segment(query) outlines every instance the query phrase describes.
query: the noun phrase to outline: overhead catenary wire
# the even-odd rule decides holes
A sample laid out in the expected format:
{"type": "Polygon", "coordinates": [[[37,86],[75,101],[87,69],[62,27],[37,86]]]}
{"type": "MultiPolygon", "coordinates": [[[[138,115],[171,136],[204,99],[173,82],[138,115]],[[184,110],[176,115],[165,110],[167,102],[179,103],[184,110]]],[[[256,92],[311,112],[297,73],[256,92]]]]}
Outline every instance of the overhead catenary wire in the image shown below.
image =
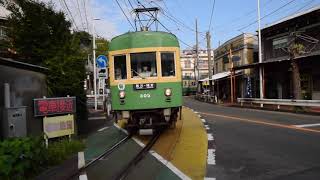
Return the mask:
{"type": "MultiPolygon", "coordinates": [[[[172,33],[164,24],[157,19],[156,19],[159,24],[167,31],[170,33],[172,33]]],[[[185,45],[191,48],[194,48],[192,46],[186,43],[177,37],[178,40],[185,45]]],[[[138,0],[137,0],[138,4],[140,4],[143,8],[147,8],[138,0]]],[[[149,12],[152,17],[155,18],[153,14],[149,12]]]]}
{"type": "MultiPolygon", "coordinates": [[[[260,20],[261,20],[275,13],[281,9],[287,6],[296,0],[292,0],[288,2],[276,9],[260,18],[260,20]]],[[[243,31],[241,30],[245,29],[258,22],[258,20],[256,20],[252,22],[245,26],[238,29],[238,31],[243,31]]]]}
{"type": "MultiPolygon", "coordinates": [[[[160,11],[161,13],[172,21],[179,25],[184,27],[184,28],[189,30],[193,32],[195,32],[197,31],[193,28],[187,25],[183,22],[174,16],[169,10],[166,4],[165,5],[165,1],[162,1],[164,5],[167,10],[166,10],[159,5],[159,4],[154,1],[150,1],[152,2],[149,2],[149,4],[153,3],[158,6],[159,6],[162,11],[160,11]]],[[[198,32],[201,36],[205,36],[204,33],[205,32],[198,31],[198,32]]]]}
{"type": "Polygon", "coordinates": [[[129,23],[134,30],[135,30],[135,28],[126,14],[119,3],[118,0],[115,0],[117,4],[126,18],[129,23]]]}

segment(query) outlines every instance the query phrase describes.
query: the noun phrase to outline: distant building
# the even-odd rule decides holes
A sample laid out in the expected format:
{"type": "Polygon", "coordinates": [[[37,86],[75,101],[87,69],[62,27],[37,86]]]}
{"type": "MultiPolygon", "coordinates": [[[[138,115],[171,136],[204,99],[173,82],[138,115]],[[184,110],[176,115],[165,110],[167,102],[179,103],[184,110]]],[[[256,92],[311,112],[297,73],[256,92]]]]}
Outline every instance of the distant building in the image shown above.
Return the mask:
{"type": "MultiPolygon", "coordinates": [[[[244,33],[231,39],[224,43],[220,46],[214,50],[215,55],[214,64],[214,74],[212,78],[214,82],[214,90],[218,100],[223,101],[231,101],[231,88],[230,75],[231,67],[236,67],[244,65],[251,64],[257,61],[257,36],[252,34],[244,33]]],[[[238,97],[254,97],[255,95],[254,88],[256,79],[255,73],[257,72],[250,70],[239,70],[235,72],[235,86],[234,88],[235,92],[234,99],[238,97]]]]}
{"type": "MultiPolygon", "coordinates": [[[[195,79],[195,73],[197,74],[199,68],[199,79],[207,78],[208,76],[208,57],[207,50],[199,50],[199,54],[198,52],[199,58],[198,67],[197,69],[195,65],[196,59],[196,55],[195,50],[182,50],[180,57],[182,72],[183,79],[195,79]]],[[[211,58],[212,62],[212,66],[213,64],[213,52],[211,54],[212,56],[211,58]]]]}

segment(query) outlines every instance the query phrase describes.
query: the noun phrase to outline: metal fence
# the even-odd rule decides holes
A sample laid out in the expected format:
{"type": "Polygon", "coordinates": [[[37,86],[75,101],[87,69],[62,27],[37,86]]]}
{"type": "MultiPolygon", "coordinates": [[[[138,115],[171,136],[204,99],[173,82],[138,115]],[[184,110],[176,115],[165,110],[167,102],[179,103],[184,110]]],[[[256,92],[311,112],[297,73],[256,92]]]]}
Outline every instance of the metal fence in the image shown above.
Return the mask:
{"type": "Polygon", "coordinates": [[[278,107],[279,109],[281,105],[288,106],[293,106],[312,107],[320,107],[320,100],[304,100],[286,99],[268,99],[250,98],[237,98],[238,103],[240,103],[242,107],[244,103],[256,104],[260,104],[262,106],[265,104],[274,105],[278,105],[278,107]]]}

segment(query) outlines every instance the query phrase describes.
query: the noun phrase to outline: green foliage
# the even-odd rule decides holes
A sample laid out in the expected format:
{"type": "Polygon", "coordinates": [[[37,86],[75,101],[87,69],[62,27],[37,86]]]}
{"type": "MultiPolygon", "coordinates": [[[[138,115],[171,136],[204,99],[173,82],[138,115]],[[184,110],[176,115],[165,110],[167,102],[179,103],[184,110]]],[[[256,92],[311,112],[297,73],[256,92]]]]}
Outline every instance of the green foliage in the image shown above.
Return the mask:
{"type": "Polygon", "coordinates": [[[109,43],[108,41],[102,38],[97,38],[96,41],[96,54],[99,55],[106,55],[106,56],[108,55],[108,51],[109,43]]]}
{"type": "Polygon", "coordinates": [[[16,3],[12,3],[8,5],[8,8],[12,13],[8,19],[8,24],[9,28],[8,32],[8,36],[14,49],[17,51],[19,59],[21,59],[25,62],[44,66],[48,68],[49,70],[47,77],[47,81],[49,96],[77,96],[78,99],[85,102],[85,94],[83,86],[83,81],[85,78],[85,64],[90,47],[90,35],[85,32],[77,32],[71,33],[71,24],[66,18],[63,12],[56,12],[53,8],[52,4],[46,4],[42,2],[33,0],[17,0],[16,3]]]}
{"type": "Polygon", "coordinates": [[[24,138],[22,139],[9,139],[4,141],[0,143],[0,177],[4,179],[22,179],[25,177],[31,176],[39,170],[39,168],[43,167],[45,163],[45,159],[41,158],[41,155],[45,154],[45,149],[39,138],[24,138]]]}
{"type": "Polygon", "coordinates": [[[82,151],[80,150],[84,149],[84,145],[82,142],[78,141],[70,141],[66,139],[60,141],[54,142],[53,143],[49,145],[48,154],[47,152],[48,157],[48,161],[50,164],[51,165],[59,164],[60,163],[66,159],[72,154],[75,152],[82,151]]]}
{"type": "Polygon", "coordinates": [[[47,149],[44,144],[42,138],[15,138],[9,139],[0,142],[0,179],[30,179],[44,170],[49,167],[60,163],[65,160],[73,154],[85,148],[82,142],[74,140],[69,142],[68,140],[63,140],[59,141],[49,144],[49,148],[47,149]]]}
{"type": "Polygon", "coordinates": [[[305,51],[305,46],[302,44],[298,43],[294,43],[289,47],[289,51],[293,57],[297,57],[304,53],[305,51]]]}
{"type": "Polygon", "coordinates": [[[8,19],[8,28],[7,34],[14,48],[19,53],[19,58],[23,58],[26,62],[39,65],[43,65],[43,61],[47,59],[55,56],[57,52],[62,51],[69,42],[71,38],[70,28],[72,24],[66,20],[63,12],[54,12],[52,5],[46,5],[45,3],[32,0],[16,0],[15,3],[8,4],[8,8],[12,13],[8,19]]]}

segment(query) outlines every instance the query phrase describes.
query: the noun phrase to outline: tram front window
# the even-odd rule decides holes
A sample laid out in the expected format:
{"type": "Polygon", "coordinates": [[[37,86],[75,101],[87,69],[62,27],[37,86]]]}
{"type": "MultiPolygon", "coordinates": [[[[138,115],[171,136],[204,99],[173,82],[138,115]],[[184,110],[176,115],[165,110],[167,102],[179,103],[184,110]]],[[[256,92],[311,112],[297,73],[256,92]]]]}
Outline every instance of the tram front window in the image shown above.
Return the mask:
{"type": "Polygon", "coordinates": [[[156,57],[156,53],[154,52],[150,52],[146,53],[134,53],[130,54],[131,62],[131,72],[132,78],[141,78],[143,79],[149,77],[155,77],[157,76],[156,57]]]}
{"type": "Polygon", "coordinates": [[[174,57],[174,53],[161,53],[161,62],[162,76],[164,77],[171,76],[175,76],[175,68],[174,57]]]}
{"type": "Polygon", "coordinates": [[[119,56],[114,56],[114,70],[115,80],[127,79],[127,74],[126,61],[126,57],[125,55],[121,55],[119,56]]]}

